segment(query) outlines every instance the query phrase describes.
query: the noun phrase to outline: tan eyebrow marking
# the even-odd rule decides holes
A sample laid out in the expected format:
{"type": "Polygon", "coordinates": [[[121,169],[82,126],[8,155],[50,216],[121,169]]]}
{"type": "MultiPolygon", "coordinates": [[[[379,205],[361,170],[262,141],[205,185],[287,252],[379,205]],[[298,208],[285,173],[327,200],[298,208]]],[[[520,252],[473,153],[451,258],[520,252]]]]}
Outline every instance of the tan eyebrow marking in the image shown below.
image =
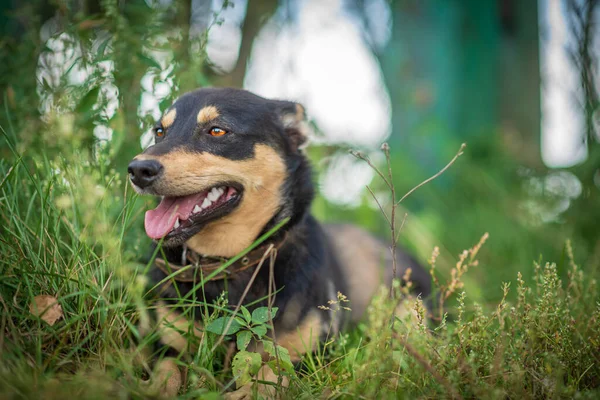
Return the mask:
{"type": "Polygon", "coordinates": [[[176,116],[176,109],[172,109],[162,117],[161,122],[163,128],[168,128],[172,125],[175,120],[176,116]]]}
{"type": "Polygon", "coordinates": [[[302,120],[305,118],[306,114],[304,107],[301,104],[297,103],[296,106],[296,117],[298,120],[302,120]]]}
{"type": "Polygon", "coordinates": [[[215,106],[206,106],[200,110],[197,116],[197,122],[200,124],[206,123],[217,118],[220,114],[215,106]]]}

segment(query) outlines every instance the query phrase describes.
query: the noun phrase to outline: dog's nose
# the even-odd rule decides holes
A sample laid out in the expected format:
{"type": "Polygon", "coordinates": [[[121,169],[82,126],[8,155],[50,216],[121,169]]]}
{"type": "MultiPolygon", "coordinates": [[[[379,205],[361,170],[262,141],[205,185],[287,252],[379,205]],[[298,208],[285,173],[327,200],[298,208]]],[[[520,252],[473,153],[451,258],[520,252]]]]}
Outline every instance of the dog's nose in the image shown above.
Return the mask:
{"type": "Polygon", "coordinates": [[[163,167],[161,163],[155,160],[133,160],[128,167],[128,171],[131,181],[140,188],[144,188],[152,184],[160,175],[162,173],[163,167]]]}

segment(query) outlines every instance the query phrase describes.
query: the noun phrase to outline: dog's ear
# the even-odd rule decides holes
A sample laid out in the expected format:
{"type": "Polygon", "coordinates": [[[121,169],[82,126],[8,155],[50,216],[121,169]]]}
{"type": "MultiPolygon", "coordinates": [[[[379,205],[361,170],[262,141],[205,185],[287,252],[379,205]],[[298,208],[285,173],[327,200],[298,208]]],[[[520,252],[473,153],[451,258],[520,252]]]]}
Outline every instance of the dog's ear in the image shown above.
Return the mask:
{"type": "Polygon", "coordinates": [[[312,129],[307,119],[304,107],[298,103],[286,101],[277,101],[277,106],[278,114],[283,126],[291,147],[293,151],[299,151],[307,144],[308,140],[312,134],[312,129]]]}

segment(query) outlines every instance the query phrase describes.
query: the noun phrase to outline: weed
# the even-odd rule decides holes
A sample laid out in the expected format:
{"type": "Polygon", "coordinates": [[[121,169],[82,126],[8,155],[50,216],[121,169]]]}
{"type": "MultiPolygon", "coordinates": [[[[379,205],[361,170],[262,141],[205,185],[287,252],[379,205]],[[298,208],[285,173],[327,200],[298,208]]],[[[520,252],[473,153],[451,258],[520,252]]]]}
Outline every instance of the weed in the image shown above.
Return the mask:
{"type": "MultiPolygon", "coordinates": [[[[527,283],[519,272],[514,285],[497,283],[503,299],[494,306],[471,303],[462,283],[483,250],[486,236],[471,248],[461,253],[451,265],[444,264],[439,247],[432,252],[430,263],[434,285],[443,301],[431,323],[421,299],[408,300],[413,312],[406,318],[389,323],[404,289],[396,284],[396,299],[390,299],[389,290],[382,290],[370,305],[365,323],[345,332],[333,333],[317,352],[307,355],[301,366],[292,371],[288,355],[264,334],[277,309],[262,308],[250,313],[241,303],[233,314],[223,301],[208,305],[181,299],[186,318],[201,313],[208,332],[199,340],[192,331],[181,331],[194,351],[176,361],[189,372],[180,398],[218,396],[234,384],[243,384],[259,365],[266,363],[285,372],[290,387],[281,391],[284,397],[368,398],[441,397],[529,398],[568,397],[594,398],[600,394],[600,310],[597,283],[577,265],[571,244],[566,245],[569,268],[566,281],[560,279],[555,263],[534,264],[534,278],[527,283]],[[223,361],[226,351],[220,337],[233,339],[239,351],[230,368],[223,361]],[[248,347],[249,337],[261,342],[270,358],[258,361],[255,350],[248,347]],[[510,286],[515,287],[515,302],[509,301],[510,286]]],[[[150,366],[139,366],[133,360],[157,338],[155,330],[141,336],[138,328],[155,304],[147,298],[146,266],[137,261],[143,248],[139,240],[144,236],[138,223],[145,202],[127,190],[119,174],[107,167],[108,152],[92,156],[77,152],[48,156],[18,152],[10,134],[3,137],[13,148],[12,158],[0,161],[0,338],[0,393],[8,398],[119,397],[145,397],[148,391],[143,383],[150,366]],[[60,305],[60,315],[51,326],[31,305],[43,295],[60,305]]],[[[343,312],[348,306],[342,297],[325,306],[343,312]]],[[[410,274],[403,275],[404,288],[410,287],[410,274]]],[[[503,267],[479,264],[478,269],[503,267]]],[[[160,359],[164,354],[157,352],[151,358],[160,359]]]]}

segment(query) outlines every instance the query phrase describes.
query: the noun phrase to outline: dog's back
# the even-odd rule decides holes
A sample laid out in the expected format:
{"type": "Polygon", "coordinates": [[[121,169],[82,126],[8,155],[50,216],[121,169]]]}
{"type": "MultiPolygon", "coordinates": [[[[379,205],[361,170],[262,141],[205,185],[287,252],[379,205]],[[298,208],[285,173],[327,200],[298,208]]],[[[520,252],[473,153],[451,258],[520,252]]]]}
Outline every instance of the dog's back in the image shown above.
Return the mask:
{"type": "MultiPolygon", "coordinates": [[[[365,230],[349,224],[324,224],[325,231],[336,255],[341,273],[345,280],[348,293],[344,293],[350,300],[352,312],[352,321],[357,322],[362,318],[373,296],[382,283],[389,287],[393,277],[393,263],[390,248],[365,230]]],[[[396,254],[396,278],[402,278],[407,269],[411,269],[410,278],[414,285],[413,293],[425,299],[429,298],[431,291],[430,276],[415,259],[397,247],[396,254]]]]}

